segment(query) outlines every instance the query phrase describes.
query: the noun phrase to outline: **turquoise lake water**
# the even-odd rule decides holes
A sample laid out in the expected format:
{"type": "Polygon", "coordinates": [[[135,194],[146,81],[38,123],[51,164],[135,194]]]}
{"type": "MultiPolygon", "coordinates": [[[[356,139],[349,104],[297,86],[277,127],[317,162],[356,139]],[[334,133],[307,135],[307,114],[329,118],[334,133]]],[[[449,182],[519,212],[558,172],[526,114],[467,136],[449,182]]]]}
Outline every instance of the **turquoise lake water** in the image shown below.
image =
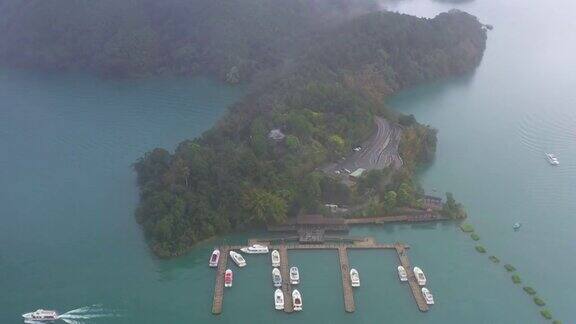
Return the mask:
{"type": "MultiPolygon", "coordinates": [[[[248,256],[248,267],[235,272],[234,288],[226,291],[222,316],[210,315],[214,272],[205,265],[213,246],[223,242],[240,242],[259,233],[235,234],[201,244],[184,257],[160,261],[149,253],[133,214],[138,198],[131,163],[154,146],[173,148],[182,139],[197,136],[222,116],[227,106],[242,96],[242,90],[203,79],[163,79],[128,81],[105,81],[77,74],[44,74],[1,69],[0,78],[0,323],[19,323],[21,313],[43,307],[69,312],[68,322],[87,323],[543,323],[536,306],[502,269],[474,251],[474,243],[452,224],[356,227],[351,235],[369,235],[381,242],[401,241],[411,245],[410,260],[425,270],[437,303],[427,314],[419,313],[407,288],[398,282],[395,270],[397,259],[393,253],[381,251],[351,251],[350,263],[361,271],[362,283],[355,296],[357,311],[353,315],[344,313],[336,252],[290,252],[290,261],[301,269],[304,312],[288,315],[273,311],[271,268],[267,256],[248,256]]],[[[575,5],[567,0],[552,4],[533,0],[478,0],[458,6],[495,27],[489,34],[488,47],[480,67],[469,76],[414,88],[388,100],[390,105],[440,129],[436,162],[421,173],[427,190],[452,191],[468,208],[471,220],[489,253],[516,266],[525,284],[535,287],[556,318],[572,323],[573,284],[570,278],[576,270],[575,250],[576,210],[576,20],[571,16],[575,5]],[[549,151],[558,155],[562,165],[551,168],[543,154],[549,151]],[[514,221],[524,224],[519,232],[511,231],[514,221]]],[[[428,0],[405,0],[388,7],[393,10],[429,17],[454,6],[428,0]]]]}

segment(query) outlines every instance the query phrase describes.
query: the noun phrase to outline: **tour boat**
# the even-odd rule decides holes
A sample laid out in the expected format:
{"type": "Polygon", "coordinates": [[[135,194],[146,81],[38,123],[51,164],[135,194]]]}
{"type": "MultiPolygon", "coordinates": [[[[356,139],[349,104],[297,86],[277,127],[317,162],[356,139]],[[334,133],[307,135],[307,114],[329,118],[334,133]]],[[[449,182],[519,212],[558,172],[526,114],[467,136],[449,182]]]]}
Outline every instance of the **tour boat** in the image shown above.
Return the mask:
{"type": "Polygon", "coordinates": [[[351,286],[354,287],[359,287],[360,285],[360,280],[358,271],[356,269],[352,268],[350,271],[351,286]]]}
{"type": "Polygon", "coordinates": [[[303,303],[302,302],[302,298],[300,292],[296,289],[294,289],[292,293],[293,305],[293,310],[296,311],[301,311],[303,303]]]}
{"type": "Polygon", "coordinates": [[[212,267],[217,267],[218,265],[220,255],[220,251],[217,249],[215,249],[212,253],[209,263],[209,266],[212,267]]]}
{"type": "Polygon", "coordinates": [[[398,266],[397,268],[400,281],[407,281],[408,279],[407,273],[404,267],[402,266],[398,266]]]}
{"type": "Polygon", "coordinates": [[[230,256],[236,265],[240,267],[244,267],[247,264],[244,258],[238,253],[234,251],[230,251],[230,256]]]}
{"type": "Polygon", "coordinates": [[[424,287],[421,289],[422,293],[422,294],[425,300],[428,305],[432,305],[434,304],[434,300],[433,296],[427,288],[424,287]]]}
{"type": "Polygon", "coordinates": [[[284,308],[284,297],[283,293],[281,289],[276,289],[274,294],[275,308],[277,310],[283,310],[284,308]]]}
{"type": "Polygon", "coordinates": [[[290,268],[290,274],[289,272],[290,278],[290,284],[295,284],[293,285],[299,284],[299,272],[298,268],[294,266],[290,268]]]}
{"type": "Polygon", "coordinates": [[[269,252],[269,250],[267,246],[259,245],[260,244],[255,244],[253,245],[248,247],[244,247],[240,249],[243,253],[252,254],[265,254],[269,252]]]}
{"type": "Polygon", "coordinates": [[[232,287],[233,279],[233,272],[231,269],[227,269],[225,272],[224,279],[224,286],[227,287],[232,287]]]}
{"type": "Polygon", "coordinates": [[[273,268],[272,273],[272,277],[274,286],[277,287],[281,287],[282,285],[282,279],[280,271],[278,268],[273,268]]]}
{"type": "Polygon", "coordinates": [[[23,314],[22,317],[26,320],[37,322],[49,322],[53,321],[58,320],[59,316],[59,315],[56,311],[52,310],[49,310],[39,309],[33,312],[23,314]]]}
{"type": "Polygon", "coordinates": [[[426,285],[426,278],[423,271],[418,267],[414,267],[413,271],[416,277],[417,281],[420,286],[422,286],[426,285]]]}
{"type": "Polygon", "coordinates": [[[550,164],[553,165],[558,165],[560,164],[558,159],[555,155],[550,153],[546,153],[547,158],[550,164]]]}
{"type": "Polygon", "coordinates": [[[279,267],[280,265],[280,255],[278,251],[277,250],[273,250],[271,254],[272,266],[275,267],[279,267]]]}

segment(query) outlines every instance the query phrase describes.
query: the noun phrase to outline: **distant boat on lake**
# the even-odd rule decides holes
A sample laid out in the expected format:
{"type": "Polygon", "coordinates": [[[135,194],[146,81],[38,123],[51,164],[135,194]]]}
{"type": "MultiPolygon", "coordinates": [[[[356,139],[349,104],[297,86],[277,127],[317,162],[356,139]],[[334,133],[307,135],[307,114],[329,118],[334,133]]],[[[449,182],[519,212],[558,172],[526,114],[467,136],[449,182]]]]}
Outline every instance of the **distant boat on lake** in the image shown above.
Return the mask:
{"type": "Polygon", "coordinates": [[[558,165],[560,164],[558,159],[555,155],[550,153],[546,153],[546,156],[548,160],[551,165],[558,165]]]}

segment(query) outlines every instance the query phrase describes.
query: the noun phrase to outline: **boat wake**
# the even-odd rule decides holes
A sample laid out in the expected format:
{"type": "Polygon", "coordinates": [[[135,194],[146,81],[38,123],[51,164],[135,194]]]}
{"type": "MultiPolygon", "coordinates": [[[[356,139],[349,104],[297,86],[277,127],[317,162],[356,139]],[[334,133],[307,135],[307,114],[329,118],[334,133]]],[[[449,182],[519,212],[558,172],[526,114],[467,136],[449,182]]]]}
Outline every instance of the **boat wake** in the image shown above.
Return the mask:
{"type": "Polygon", "coordinates": [[[116,311],[105,309],[102,305],[96,304],[98,305],[94,305],[82,307],[72,310],[58,316],[58,318],[63,321],[70,324],[80,324],[89,322],[91,320],[105,318],[118,317],[121,315],[116,311]]]}

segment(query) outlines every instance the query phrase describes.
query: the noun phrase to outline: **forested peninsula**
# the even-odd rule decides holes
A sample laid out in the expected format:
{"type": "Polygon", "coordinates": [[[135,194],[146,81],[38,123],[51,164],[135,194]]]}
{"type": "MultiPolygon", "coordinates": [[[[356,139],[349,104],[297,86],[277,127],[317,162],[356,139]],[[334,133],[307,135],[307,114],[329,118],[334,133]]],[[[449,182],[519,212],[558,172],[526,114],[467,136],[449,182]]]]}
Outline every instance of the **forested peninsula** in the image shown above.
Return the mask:
{"type": "Polygon", "coordinates": [[[144,228],[154,251],[161,256],[171,256],[183,253],[196,241],[237,228],[281,222],[303,211],[311,213],[320,211],[325,201],[348,204],[353,197],[365,198],[364,193],[371,191],[381,198],[383,205],[413,206],[422,192],[413,176],[417,167],[433,158],[436,142],[436,130],[420,124],[413,119],[388,110],[383,104],[386,96],[406,87],[426,81],[469,72],[479,63],[485,46],[486,34],[478,20],[464,12],[442,13],[433,19],[424,19],[388,12],[368,13],[315,36],[314,44],[295,58],[293,67],[269,77],[230,110],[218,124],[199,138],[182,142],[173,154],[159,148],[148,153],[135,164],[141,191],[141,203],[136,216],[144,228]],[[405,125],[399,151],[405,166],[393,173],[385,188],[380,188],[381,182],[369,180],[379,177],[376,170],[353,190],[317,169],[325,163],[340,158],[369,135],[373,128],[373,118],[377,115],[405,125]],[[269,133],[278,128],[286,137],[280,141],[270,138],[269,133]]]}
{"type": "MultiPolygon", "coordinates": [[[[12,14],[0,16],[0,59],[4,64],[27,67],[88,70],[102,75],[118,77],[158,74],[201,74],[216,77],[231,83],[250,82],[248,94],[233,106],[217,124],[199,137],[181,142],[173,153],[160,147],[148,152],[134,164],[140,190],[140,203],[136,215],[155,254],[164,257],[180,255],[200,240],[235,229],[278,223],[302,212],[321,212],[325,203],[366,204],[376,212],[385,212],[393,208],[417,206],[423,193],[414,175],[418,167],[433,160],[436,144],[436,130],[386,108],[384,98],[404,88],[429,81],[469,73],[480,63],[486,44],[486,29],[474,16],[455,10],[427,19],[379,10],[376,1],[312,0],[300,1],[222,0],[110,1],[61,1],[69,4],[58,12],[59,1],[6,1],[1,9],[12,14]],[[319,170],[322,165],[340,159],[368,137],[373,130],[375,115],[403,126],[399,152],[404,165],[398,170],[371,171],[352,188],[319,170]],[[56,19],[64,14],[68,19],[56,19]]],[[[462,207],[452,201],[455,209],[462,207]]]]}

